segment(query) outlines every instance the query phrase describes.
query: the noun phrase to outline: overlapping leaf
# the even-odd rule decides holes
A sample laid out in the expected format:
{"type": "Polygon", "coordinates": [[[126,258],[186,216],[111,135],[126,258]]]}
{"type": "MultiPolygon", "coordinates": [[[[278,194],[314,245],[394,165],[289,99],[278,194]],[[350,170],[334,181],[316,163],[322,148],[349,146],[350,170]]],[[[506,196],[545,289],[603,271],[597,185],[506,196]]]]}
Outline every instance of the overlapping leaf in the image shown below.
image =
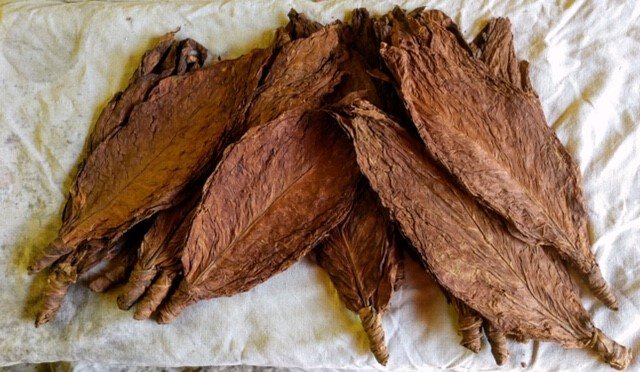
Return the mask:
{"type": "MultiPolygon", "coordinates": [[[[485,64],[472,58],[455,35],[443,26],[441,12],[429,13],[416,20],[397,8],[393,14],[386,44],[381,49],[382,56],[398,84],[398,88],[408,111],[431,155],[449,171],[462,186],[489,208],[508,220],[514,233],[533,244],[542,244],[555,247],[563,258],[573,263],[586,278],[595,295],[612,308],[617,308],[617,301],[604,281],[590,247],[587,229],[587,218],[581,187],[581,177],[576,165],[550,128],[546,124],[537,96],[529,90],[523,90],[520,82],[515,86],[495,77],[485,64]]],[[[520,81],[521,65],[504,70],[511,80],[520,81]]]]}
{"type": "Polygon", "coordinates": [[[386,310],[392,295],[403,270],[400,251],[392,226],[379,202],[377,197],[364,181],[358,188],[355,199],[345,221],[334,229],[318,251],[317,260],[329,275],[346,307],[359,315],[369,339],[372,352],[381,364],[386,365],[389,355],[384,339],[381,317],[386,310]]]}
{"type": "Polygon", "coordinates": [[[582,306],[566,271],[547,255],[541,246],[530,246],[511,235],[502,222],[483,209],[473,197],[458,188],[448,174],[444,173],[426,152],[424,147],[389,117],[365,101],[356,101],[344,110],[341,122],[352,138],[361,170],[401,228],[438,281],[446,290],[482,315],[490,323],[489,334],[497,345],[502,344],[500,332],[521,339],[535,339],[556,341],[566,347],[593,348],[613,367],[623,368],[631,361],[629,351],[608,338],[595,326],[582,306]],[[494,335],[493,328],[500,333],[494,335]]]}

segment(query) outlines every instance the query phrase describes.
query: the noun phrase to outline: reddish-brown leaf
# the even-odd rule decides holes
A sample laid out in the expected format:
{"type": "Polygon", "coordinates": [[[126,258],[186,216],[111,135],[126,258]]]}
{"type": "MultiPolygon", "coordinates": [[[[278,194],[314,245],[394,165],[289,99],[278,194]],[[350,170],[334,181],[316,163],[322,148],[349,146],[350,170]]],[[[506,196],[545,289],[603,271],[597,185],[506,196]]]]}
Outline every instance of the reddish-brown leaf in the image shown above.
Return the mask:
{"type": "Polygon", "coordinates": [[[359,314],[369,338],[372,352],[381,364],[386,365],[389,355],[384,339],[381,317],[387,308],[402,269],[401,253],[392,226],[379,202],[377,197],[365,182],[360,182],[355,199],[346,219],[332,231],[317,252],[317,261],[329,275],[345,305],[350,310],[359,314]]]}
{"type": "MultiPolygon", "coordinates": [[[[179,41],[173,39],[175,33],[169,33],[161,38],[158,44],[143,55],[142,61],[130,80],[129,86],[122,92],[117,93],[101,113],[89,138],[88,154],[92,153],[94,149],[112,133],[122,126],[127,124],[129,116],[134,107],[147,99],[148,94],[157,84],[160,80],[171,75],[180,75],[201,67],[207,55],[206,49],[196,42],[190,39],[179,41]],[[177,56],[175,50],[179,52],[177,56]]],[[[50,265],[62,255],[69,251],[66,246],[59,250],[53,245],[29,267],[30,272],[37,272],[50,265]]],[[[62,217],[63,226],[67,223],[73,213],[72,209],[76,204],[73,200],[73,195],[70,195],[65,206],[62,217]]],[[[83,173],[84,162],[80,164],[77,177],[83,173]]],[[[77,187],[78,177],[74,182],[74,187],[77,187]]]]}
{"type": "MultiPolygon", "coordinates": [[[[545,253],[541,246],[530,246],[511,235],[503,223],[483,208],[472,196],[458,188],[427,154],[425,148],[396,123],[372,105],[362,101],[357,101],[343,111],[341,122],[352,138],[360,168],[391,214],[440,284],[449,292],[479,313],[501,332],[522,339],[536,339],[554,341],[566,347],[593,348],[613,367],[624,368],[629,364],[631,356],[629,351],[608,338],[594,326],[589,316],[582,306],[566,271],[545,253]]],[[[500,345],[500,339],[494,339],[495,344],[500,345]]],[[[498,346],[494,351],[504,351],[498,346]]]]}
{"type": "Polygon", "coordinates": [[[346,50],[340,39],[340,25],[330,25],[314,33],[306,38],[294,40],[284,45],[273,61],[263,85],[259,88],[247,117],[247,127],[253,127],[261,125],[274,119],[286,111],[294,108],[307,109],[316,109],[343,79],[344,74],[340,67],[342,62],[348,57],[346,50]]]}
{"type": "Polygon", "coordinates": [[[185,277],[167,305],[160,309],[159,322],[166,323],[171,321],[189,304],[201,299],[232,295],[249,289],[287,268],[303,256],[345,217],[354,194],[358,173],[353,151],[347,140],[327,116],[321,113],[305,114],[303,110],[293,110],[284,114],[267,124],[250,129],[239,142],[227,149],[225,155],[205,186],[202,201],[195,215],[183,254],[185,277]]]}
{"type": "Polygon", "coordinates": [[[42,305],[36,317],[35,326],[38,327],[50,321],[55,315],[59,309],[66,294],[70,286],[77,282],[78,278],[103,260],[109,260],[121,250],[125,244],[125,238],[115,244],[112,244],[106,248],[102,247],[96,248],[89,245],[84,245],[79,249],[57,261],[48,274],[47,281],[42,293],[42,305]]]}
{"type": "Polygon", "coordinates": [[[175,277],[182,268],[181,263],[182,252],[186,237],[190,228],[195,208],[200,200],[200,192],[195,192],[189,199],[174,207],[158,213],[154,219],[149,230],[145,235],[138,251],[138,256],[128,281],[122,290],[122,294],[118,298],[118,306],[124,310],[129,309],[135,302],[139,300],[156,279],[160,277],[175,277]]]}
{"type": "MultiPolygon", "coordinates": [[[[206,57],[206,49],[191,39],[177,41],[173,39],[173,32],[164,36],[157,46],[145,53],[139,67],[131,78],[130,84],[123,93],[118,93],[103,111],[97,121],[89,141],[89,154],[114,131],[127,123],[128,117],[133,108],[146,99],[148,93],[162,78],[172,75],[182,75],[186,72],[200,68],[206,57]]],[[[54,263],[59,256],[59,252],[55,250],[46,253],[30,268],[33,273],[53,263],[52,272],[43,291],[43,304],[38,316],[37,325],[45,323],[55,315],[70,285],[76,282],[77,278],[104,260],[108,260],[115,246],[121,246],[105,242],[95,241],[85,246],[73,251],[54,263]]],[[[92,283],[94,290],[104,290],[115,282],[121,280],[128,272],[129,264],[134,256],[127,250],[121,250],[102,276],[92,283]]],[[[70,219],[73,202],[70,196],[63,212],[63,226],[70,219]]],[[[83,172],[84,164],[81,164],[79,174],[83,172]]]]}
{"type": "Polygon", "coordinates": [[[269,59],[270,50],[256,50],[236,60],[223,61],[186,75],[163,79],[151,92],[148,99],[134,108],[126,125],[119,128],[96,147],[89,155],[70,194],[72,204],[69,215],[50,251],[63,254],[86,242],[115,239],[136,223],[179,202],[178,196],[191,181],[197,178],[209,168],[213,157],[234,123],[241,121],[260,78],[262,69],[269,59]]]}
{"type": "MultiPolygon", "coordinates": [[[[194,210],[196,198],[191,201],[158,213],[156,218],[141,247],[135,267],[118,301],[120,308],[127,309],[145,293],[134,316],[137,319],[147,319],[166,295],[171,285],[170,281],[176,279],[181,268],[180,262],[184,240],[190,227],[191,220],[190,211],[194,210]]],[[[294,11],[290,15],[291,21],[285,30],[279,29],[272,49],[275,53],[274,62],[268,64],[268,76],[280,75],[284,70],[299,88],[306,85],[310,88],[299,92],[296,98],[306,101],[298,107],[317,108],[320,98],[330,93],[341,80],[341,75],[338,71],[340,56],[335,63],[330,62],[326,69],[320,67],[333,59],[335,54],[343,54],[344,50],[335,37],[335,30],[329,33],[320,32],[307,41],[292,43],[291,40],[307,37],[320,29],[316,24],[294,11]],[[327,39],[322,48],[309,49],[318,44],[317,40],[323,38],[327,39]],[[307,57],[305,66],[300,65],[299,54],[307,57]],[[314,66],[318,66],[318,74],[308,74],[314,66]],[[323,79],[323,83],[318,84],[318,78],[323,79]],[[334,78],[326,79],[327,73],[334,78]],[[285,34],[286,29],[291,35],[285,34]]],[[[258,107],[266,107],[269,103],[269,98],[283,99],[278,95],[269,95],[269,92],[277,89],[288,90],[289,81],[266,78],[262,90],[267,92],[258,94],[258,107]]],[[[233,134],[227,137],[231,139],[242,134],[246,128],[261,125],[266,118],[258,116],[243,123],[239,122],[229,131],[233,134]]],[[[274,101],[270,106],[274,114],[286,109],[285,105],[279,105],[280,101],[274,101]]],[[[194,188],[202,188],[196,184],[194,188]]]]}
{"type": "MultiPolygon", "coordinates": [[[[509,222],[513,232],[532,244],[542,244],[554,247],[567,260],[574,264],[586,278],[595,295],[612,308],[617,308],[617,302],[604,280],[590,248],[587,230],[587,216],[582,195],[581,178],[578,168],[546,122],[536,95],[495,77],[485,64],[473,58],[452,33],[443,26],[438,17],[426,17],[420,22],[396,9],[388,42],[382,46],[381,53],[398,84],[398,88],[408,111],[431,155],[446,168],[465,189],[509,222]]],[[[503,72],[510,76],[517,73],[515,67],[503,72]]]]}

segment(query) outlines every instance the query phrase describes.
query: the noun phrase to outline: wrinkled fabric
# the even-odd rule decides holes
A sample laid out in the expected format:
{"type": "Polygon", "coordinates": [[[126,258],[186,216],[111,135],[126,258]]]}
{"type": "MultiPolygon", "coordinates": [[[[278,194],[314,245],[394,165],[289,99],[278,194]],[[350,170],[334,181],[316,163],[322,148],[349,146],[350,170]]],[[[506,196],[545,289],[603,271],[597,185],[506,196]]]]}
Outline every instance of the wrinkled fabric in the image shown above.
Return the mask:
{"type": "MultiPolygon", "coordinates": [[[[241,1],[190,2],[64,3],[40,1],[7,3],[0,8],[0,211],[0,271],[6,276],[0,283],[0,364],[69,360],[138,365],[254,365],[308,368],[378,368],[356,315],[345,309],[326,275],[308,259],[244,294],[197,303],[169,326],[137,321],[114,305],[116,294],[96,295],[81,285],[72,288],[55,320],[38,330],[32,324],[46,273],[31,278],[26,271],[27,263],[55,237],[70,183],[98,114],[116,92],[125,87],[142,54],[163,34],[180,28],[176,38],[192,37],[208,48],[212,58],[231,58],[269,44],[277,27],[285,24],[290,7],[323,23],[348,16],[350,9],[365,5],[374,15],[389,11],[396,3],[409,10],[421,5],[441,9],[457,22],[466,38],[470,41],[493,16],[508,16],[512,21],[518,58],[530,60],[532,85],[539,95],[548,121],[577,162],[582,173],[594,253],[606,279],[620,300],[620,310],[612,313],[583,289],[582,302],[602,331],[640,355],[640,249],[640,67],[640,3],[608,1],[526,1],[519,5],[507,0],[465,1],[241,1]]],[[[458,345],[455,311],[418,265],[408,261],[405,282],[393,299],[383,321],[390,352],[389,370],[412,369],[497,370],[486,341],[477,356],[458,345]]],[[[580,369],[610,371],[596,356],[582,350],[564,350],[554,343],[509,343],[511,358],[501,372],[527,366],[534,370],[580,369]]],[[[636,357],[628,370],[640,368],[636,357]]]]}

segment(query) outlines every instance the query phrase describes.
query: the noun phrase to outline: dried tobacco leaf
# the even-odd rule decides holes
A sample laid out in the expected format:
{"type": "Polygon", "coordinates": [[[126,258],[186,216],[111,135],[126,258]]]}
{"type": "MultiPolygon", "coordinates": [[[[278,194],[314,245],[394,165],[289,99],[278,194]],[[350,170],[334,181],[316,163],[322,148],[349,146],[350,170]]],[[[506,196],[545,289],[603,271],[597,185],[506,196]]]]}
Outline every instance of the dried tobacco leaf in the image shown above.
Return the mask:
{"type": "Polygon", "coordinates": [[[131,249],[122,249],[106,266],[106,267],[91,279],[88,286],[91,290],[97,293],[101,293],[106,291],[119,283],[126,281],[136,259],[136,250],[132,245],[131,249]]]}
{"type": "MultiPolygon", "coordinates": [[[[173,40],[174,33],[169,33],[163,37],[157,46],[145,53],[140,64],[124,92],[117,94],[103,111],[97,121],[89,142],[89,153],[119,127],[125,125],[134,106],[146,99],[147,94],[161,78],[176,74],[180,75],[200,67],[206,57],[206,49],[191,39],[179,41],[173,40]]],[[[101,242],[93,242],[87,246],[74,251],[53,264],[52,271],[42,295],[44,300],[35,324],[40,325],[51,319],[57,311],[70,285],[76,282],[79,275],[88,271],[102,261],[110,258],[114,245],[101,242]]],[[[128,264],[131,260],[131,254],[126,249],[117,255],[109,273],[109,281],[119,281],[127,272],[128,264]]],[[[29,271],[36,272],[55,261],[56,255],[44,255],[29,271]]],[[[69,220],[72,201],[70,196],[63,212],[63,225],[69,220]]],[[[100,287],[110,284],[104,280],[94,283],[94,289],[105,289],[100,287]]],[[[84,169],[82,163],[78,169],[84,169]]]]}
{"type": "MultiPolygon", "coordinates": [[[[242,127],[234,132],[241,135],[245,129],[264,125],[266,121],[288,110],[295,100],[297,108],[317,109],[324,96],[331,93],[342,80],[342,75],[338,68],[346,52],[339,42],[336,29],[327,28],[321,30],[322,26],[309,20],[303,15],[292,10],[289,15],[290,21],[285,29],[286,35],[281,32],[277,34],[274,45],[275,55],[264,80],[251,107],[251,114],[268,107],[271,115],[250,115],[242,127]],[[310,40],[300,40],[308,37],[310,40]]],[[[153,292],[153,286],[148,294],[139,305],[134,318],[139,319],[146,319],[162,300],[159,292],[163,292],[162,297],[166,296],[166,290],[153,292]]],[[[190,228],[191,218],[188,225],[186,219],[171,241],[183,241],[190,228]]],[[[164,275],[165,285],[161,288],[168,289],[169,276],[164,275]]],[[[179,261],[181,256],[173,256],[179,261]]],[[[171,275],[172,280],[177,277],[171,275]]]]}
{"type": "Polygon", "coordinates": [[[105,248],[94,249],[91,245],[84,245],[71,254],[67,255],[57,262],[48,275],[46,285],[42,293],[43,302],[39,311],[36,317],[35,326],[37,327],[50,321],[55,315],[59,309],[66,294],[70,286],[76,282],[80,276],[99,263],[104,260],[108,260],[122,250],[126,239],[121,239],[120,241],[105,248]]]}
{"type": "Polygon", "coordinates": [[[400,248],[397,243],[393,228],[375,194],[365,182],[361,182],[356,192],[355,199],[346,219],[332,231],[317,252],[317,261],[329,275],[346,307],[359,315],[370,343],[371,350],[380,364],[386,365],[390,354],[385,343],[381,318],[387,308],[397,282],[402,275],[402,260],[400,248]]]}
{"type": "Polygon", "coordinates": [[[402,101],[394,88],[394,82],[390,74],[379,53],[381,41],[385,39],[388,32],[388,17],[372,18],[366,8],[358,8],[353,11],[350,30],[352,35],[350,46],[355,51],[366,61],[366,65],[363,69],[369,76],[374,77],[373,82],[375,86],[376,95],[380,97],[377,102],[366,99],[390,114],[403,119],[403,121],[409,122],[408,117],[404,109],[402,101]]]}
{"type": "MultiPolygon", "coordinates": [[[[632,356],[629,350],[610,339],[594,326],[573,288],[570,277],[562,265],[556,265],[540,245],[530,246],[510,234],[506,227],[467,193],[459,189],[427,153],[424,147],[406,131],[374,106],[363,101],[356,101],[344,110],[340,118],[341,123],[353,140],[359,166],[391,215],[398,223],[404,235],[409,239],[439,283],[449,292],[479,313],[499,332],[495,334],[490,327],[487,333],[496,345],[503,345],[501,333],[523,340],[532,338],[557,342],[567,348],[591,348],[614,368],[626,368],[632,356]]],[[[504,348],[494,350],[500,359],[504,348]]]]}
{"type": "MultiPolygon", "coordinates": [[[[393,289],[398,285],[403,274],[400,252],[388,220],[377,199],[365,182],[361,182],[349,215],[344,222],[333,230],[318,254],[318,263],[327,271],[348,309],[358,313],[370,343],[371,350],[379,363],[386,365],[389,355],[385,342],[381,318],[388,305],[393,289]]],[[[353,30],[350,26],[339,23],[342,42],[349,48],[348,57],[341,66],[347,78],[339,85],[328,101],[339,101],[348,95],[356,95],[380,106],[384,105],[378,95],[377,87],[372,78],[367,72],[367,64],[362,56],[353,48],[354,42],[353,30]]],[[[303,16],[298,15],[291,23],[311,23],[303,16]]],[[[298,29],[310,29],[310,26],[299,26],[298,29]]]]}
{"type": "MultiPolygon", "coordinates": [[[[529,77],[527,61],[519,61],[515,55],[513,36],[511,32],[511,25],[509,20],[505,18],[497,18],[491,20],[470,45],[473,55],[485,64],[494,76],[513,85],[514,87],[537,96],[533,89],[529,77]]],[[[561,266],[561,259],[555,251],[545,250],[556,265],[561,266]]]]}
{"type": "MultiPolygon", "coordinates": [[[[134,107],[147,99],[147,95],[157,84],[161,79],[173,75],[181,75],[187,72],[200,68],[207,56],[207,49],[191,39],[179,41],[173,39],[175,33],[168,33],[160,39],[159,43],[153,48],[145,52],[139,66],[131,78],[128,87],[122,92],[118,92],[101,113],[90,136],[88,153],[91,154],[100,143],[116,130],[127,123],[130,114],[134,107]]],[[[64,254],[51,247],[28,268],[30,272],[35,273],[50,265],[64,254]]],[[[71,209],[74,204],[71,194],[66,203],[62,217],[63,225],[67,224],[71,214],[71,209]]],[[[85,163],[80,164],[77,177],[82,173],[85,163]]],[[[78,178],[74,182],[74,187],[77,187],[78,178]]]]}
{"type": "MultiPolygon", "coordinates": [[[[406,14],[414,19],[419,24],[426,27],[430,24],[434,23],[447,30],[457,43],[459,47],[465,50],[469,55],[473,55],[474,52],[472,48],[466,41],[459,28],[455,22],[443,12],[435,9],[425,11],[425,8],[417,8],[406,14]]],[[[390,14],[389,28],[387,29],[386,40],[392,39],[393,27],[392,25],[394,21],[406,19],[404,13],[400,8],[395,8],[390,14]]],[[[410,29],[412,26],[406,26],[410,29]]]]}
{"type": "MultiPolygon", "coordinates": [[[[534,94],[528,75],[528,63],[524,61],[518,61],[515,55],[510,22],[504,18],[493,19],[480,33],[471,45],[467,44],[455,23],[443,13],[438,11],[427,11],[417,10],[410,14],[422,23],[436,22],[449,31],[455,36],[458,44],[476,58],[484,63],[495,77],[510,83],[515,87],[534,94]]],[[[480,328],[484,328],[485,333],[492,348],[492,353],[496,361],[500,365],[504,364],[508,358],[508,353],[505,335],[486,321],[483,321],[481,316],[458,300],[453,298],[454,307],[459,307],[459,323],[462,336],[461,344],[469,348],[469,345],[476,345],[480,348],[480,328]]],[[[561,258],[552,252],[547,251],[554,264],[561,266],[561,258]]],[[[559,270],[564,270],[564,267],[559,267],[559,270]]]]}
{"type": "Polygon", "coordinates": [[[250,129],[239,142],[227,149],[223,158],[205,186],[202,201],[195,215],[183,254],[184,278],[168,303],[160,308],[158,322],[169,323],[188,305],[198,300],[221,296],[228,296],[248,290],[272,276],[286,269],[304,255],[344,218],[353,199],[356,183],[359,176],[352,148],[344,136],[324,113],[305,114],[305,110],[293,110],[264,125],[250,129]]]}
{"type": "Polygon", "coordinates": [[[69,217],[47,254],[63,254],[84,243],[115,240],[136,223],[179,202],[178,196],[189,183],[207,170],[224,137],[234,123],[242,121],[248,105],[271,53],[270,50],[255,50],[236,60],[223,61],[185,75],[163,79],[149,94],[149,98],[134,108],[127,123],[109,136],[91,152],[78,176],[78,181],[71,192],[71,205],[69,217]]]}
{"type": "MultiPolygon", "coordinates": [[[[513,48],[513,39],[501,32],[495,32],[487,33],[489,25],[481,32],[471,45],[467,44],[458,27],[447,15],[439,11],[433,10],[424,12],[424,9],[416,9],[408,14],[413,17],[419,22],[425,24],[436,22],[449,31],[456,39],[460,47],[464,49],[487,65],[494,76],[511,82],[521,84],[519,73],[516,80],[511,64],[516,61],[516,69],[518,67],[513,48]]],[[[457,311],[459,328],[462,338],[460,344],[474,352],[478,352],[481,347],[481,337],[483,328],[491,347],[492,354],[498,365],[503,365],[507,361],[509,353],[506,343],[506,336],[489,322],[485,320],[474,310],[469,307],[460,300],[448,294],[454,307],[457,311]]],[[[557,265],[559,257],[551,257],[557,265]]],[[[526,80],[522,82],[528,82],[528,74],[526,80]]],[[[490,24],[495,23],[491,20],[490,24]]]]}
{"type": "Polygon", "coordinates": [[[556,248],[563,258],[572,263],[586,278],[595,295],[611,308],[617,308],[617,301],[602,276],[590,246],[587,230],[587,218],[581,187],[581,176],[576,165],[545,121],[542,109],[536,95],[513,86],[494,76],[484,63],[470,57],[469,51],[461,47],[456,37],[439,22],[426,17],[420,22],[405,15],[401,10],[395,10],[388,44],[383,44],[381,54],[398,83],[401,96],[430,154],[448,170],[460,184],[485,205],[509,221],[513,233],[532,244],[539,243],[556,248]]]}
{"type": "MultiPolygon", "coordinates": [[[[426,18],[441,18],[437,20],[447,29],[453,32],[460,45],[485,64],[494,76],[510,83],[515,87],[535,95],[529,79],[527,61],[518,61],[515,52],[510,22],[504,18],[492,19],[470,45],[465,42],[456,24],[443,13],[432,11],[415,14],[416,18],[424,22],[426,18]]],[[[483,327],[491,345],[492,353],[498,365],[504,364],[508,358],[508,352],[505,335],[485,320],[483,327]]],[[[465,316],[460,318],[460,327],[463,339],[462,343],[467,344],[474,341],[479,333],[478,325],[482,323],[482,319],[474,310],[465,311],[465,316]]],[[[555,264],[560,265],[560,258],[548,251],[547,252],[555,264]]]]}
{"type": "Polygon", "coordinates": [[[476,353],[480,351],[482,335],[481,330],[483,321],[481,316],[474,310],[457,298],[451,296],[450,299],[451,303],[458,314],[458,328],[462,337],[460,345],[476,353]]]}
{"type": "MultiPolygon", "coordinates": [[[[267,77],[263,86],[266,95],[258,94],[259,107],[271,106],[273,116],[285,108],[287,101],[282,101],[283,96],[268,94],[279,89],[286,91],[290,82],[273,78],[286,72],[299,88],[306,84],[313,88],[297,92],[298,97],[311,97],[303,107],[315,109],[324,95],[329,94],[342,79],[337,70],[344,51],[335,37],[335,29],[328,33],[319,33],[308,41],[292,43],[292,39],[308,37],[310,33],[318,31],[318,26],[293,10],[290,14],[291,21],[286,28],[278,30],[272,50],[274,51],[273,61],[265,68],[267,77]],[[317,75],[308,73],[316,66],[324,78],[328,74],[334,78],[322,80],[325,83],[317,84],[317,75]],[[321,38],[327,39],[322,49],[311,50],[310,47],[317,44],[321,38]],[[300,55],[307,56],[306,64],[301,64],[300,55]],[[338,59],[323,68],[337,53],[338,59]],[[269,97],[276,97],[279,101],[269,103],[269,97]]],[[[190,218],[184,219],[187,209],[176,207],[159,213],[142,247],[136,265],[137,269],[133,272],[119,299],[119,306],[127,310],[147,290],[146,294],[138,305],[134,318],[139,319],[147,319],[164,298],[171,286],[171,281],[176,280],[181,267],[180,263],[183,241],[189,229],[190,218]],[[154,268],[159,260],[166,267],[158,272],[154,268]],[[175,226],[176,220],[182,221],[179,227],[175,226]]],[[[246,123],[235,123],[231,131],[230,139],[242,134],[245,128],[262,125],[263,117],[257,116],[246,123]]],[[[193,187],[200,190],[201,186],[197,185],[193,187]]]]}
{"type": "Polygon", "coordinates": [[[506,18],[494,18],[487,24],[470,45],[473,56],[483,62],[494,76],[526,92],[536,95],[532,87],[529,77],[527,61],[519,61],[515,54],[513,35],[511,32],[511,22],[506,18]]]}
{"type": "Polygon", "coordinates": [[[344,73],[340,68],[342,63],[348,58],[347,50],[340,40],[341,25],[335,24],[323,28],[306,38],[293,40],[283,45],[272,64],[262,86],[259,87],[248,114],[245,127],[250,128],[269,122],[292,108],[296,108],[312,110],[320,107],[325,99],[344,78],[344,73]]]}
{"type": "MultiPolygon", "coordinates": [[[[389,38],[391,16],[387,15],[373,19],[365,8],[355,9],[352,18],[352,48],[367,57],[367,68],[372,69],[367,71],[367,75],[376,77],[372,82],[375,88],[366,87],[367,91],[377,93],[358,97],[368,101],[386,112],[403,119],[402,122],[410,122],[402,103],[394,88],[392,79],[388,75],[388,71],[380,55],[379,51],[381,40],[389,38]],[[377,97],[385,97],[381,99],[377,97]]],[[[443,291],[452,304],[458,315],[458,325],[462,338],[461,345],[476,353],[481,349],[482,327],[482,318],[472,309],[443,289],[443,291]]],[[[448,28],[460,34],[453,22],[447,23],[448,17],[440,21],[447,24],[448,28]]],[[[412,11],[412,16],[421,16],[423,8],[412,11]]],[[[365,67],[355,66],[355,70],[366,71],[365,67]]],[[[361,74],[356,81],[367,81],[361,74]]],[[[409,125],[406,129],[413,130],[409,125]]]]}
{"type": "Polygon", "coordinates": [[[299,13],[294,9],[291,9],[288,14],[289,22],[285,28],[286,32],[290,35],[291,40],[306,38],[312,34],[322,29],[323,25],[318,22],[313,21],[308,18],[303,14],[299,13]]]}
{"type": "Polygon", "coordinates": [[[90,136],[90,143],[89,152],[93,149],[116,129],[122,125],[126,125],[129,115],[134,107],[146,100],[148,94],[163,78],[174,75],[183,75],[191,71],[201,68],[207,57],[207,50],[203,46],[191,39],[187,39],[180,41],[174,40],[174,33],[169,33],[162,37],[157,46],[145,53],[139,66],[130,79],[128,87],[122,92],[117,93],[100,115],[93,131],[90,136]]]}
{"type": "MultiPolygon", "coordinates": [[[[200,195],[199,191],[195,196],[190,197],[171,208],[159,212],[154,216],[152,225],[145,237],[139,249],[138,256],[134,258],[135,264],[127,282],[118,298],[118,306],[123,309],[128,309],[136,302],[141,299],[134,315],[134,319],[147,319],[165,298],[172,284],[182,269],[181,262],[182,246],[190,225],[190,220],[200,195]]],[[[118,266],[110,266],[89,285],[97,291],[102,291],[113,285],[113,272],[122,271],[118,266]]],[[[280,48],[291,39],[279,28],[276,32],[276,39],[271,47],[273,59],[280,48]]],[[[232,142],[238,134],[242,134],[243,122],[235,122],[224,142],[232,142]]],[[[200,190],[202,186],[200,182],[195,182],[189,189],[200,190]]],[[[267,62],[262,72],[263,78],[271,64],[267,62]]],[[[217,146],[219,151],[223,150],[223,146],[217,146]]]]}
{"type": "MultiPolygon", "coordinates": [[[[340,100],[351,93],[357,92],[361,98],[366,99],[373,103],[382,105],[378,97],[376,87],[371,76],[367,72],[367,64],[363,57],[353,48],[354,44],[354,36],[352,27],[336,20],[332,25],[336,30],[339,37],[339,41],[342,45],[344,49],[344,54],[338,59],[338,63],[331,65],[339,68],[344,74],[340,76],[342,80],[335,79],[333,84],[327,87],[336,90],[332,91],[327,90],[328,95],[324,103],[329,104],[340,100]]],[[[290,33],[291,40],[298,38],[308,37],[319,30],[323,25],[310,20],[303,14],[298,13],[292,9],[289,13],[290,22],[286,28],[290,33]]],[[[321,97],[326,97],[322,93],[321,97]]]]}
{"type": "Polygon", "coordinates": [[[170,286],[165,286],[164,282],[170,278],[175,278],[182,268],[181,261],[182,252],[186,237],[191,225],[192,218],[201,196],[199,192],[195,192],[188,200],[174,207],[158,213],[142,242],[135,265],[127,283],[124,287],[121,294],[118,298],[118,306],[122,309],[129,309],[147,291],[134,316],[137,319],[147,319],[163,299],[170,286]]]}

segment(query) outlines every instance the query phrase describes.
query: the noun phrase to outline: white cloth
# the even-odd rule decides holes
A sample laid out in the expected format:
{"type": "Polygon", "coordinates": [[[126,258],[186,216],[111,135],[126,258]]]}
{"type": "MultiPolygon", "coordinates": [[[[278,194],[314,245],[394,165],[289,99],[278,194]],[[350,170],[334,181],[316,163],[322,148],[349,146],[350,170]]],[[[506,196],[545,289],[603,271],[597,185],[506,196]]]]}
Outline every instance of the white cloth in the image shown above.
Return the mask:
{"type": "MultiPolygon", "coordinates": [[[[213,57],[232,58],[269,42],[276,27],[286,23],[286,13],[293,7],[322,22],[345,18],[351,8],[366,6],[375,14],[391,10],[393,3],[386,1],[241,1],[190,2],[68,3],[39,1],[7,3],[0,8],[0,270],[5,275],[0,284],[0,364],[67,360],[138,365],[231,365],[240,364],[311,368],[379,368],[367,348],[366,338],[356,316],[345,309],[324,273],[307,260],[250,291],[233,297],[204,301],[191,307],[171,325],[161,326],[149,321],[139,322],[115,306],[115,294],[97,295],[80,285],[72,287],[56,319],[38,330],[33,327],[35,308],[45,275],[27,276],[26,263],[57,234],[61,212],[74,171],[96,117],[115,92],[124,88],[140,57],[159,35],[180,28],[178,38],[191,37],[204,44],[213,57]]],[[[398,2],[408,10],[423,5],[443,10],[455,20],[470,40],[492,16],[507,16],[512,20],[519,58],[530,60],[532,84],[539,93],[549,122],[577,160],[584,175],[586,201],[592,224],[593,248],[604,274],[622,303],[618,312],[610,311],[583,289],[583,303],[597,326],[614,339],[640,353],[640,252],[640,125],[640,2],[604,1],[415,1],[398,2]]],[[[389,369],[414,369],[497,370],[486,344],[477,356],[458,345],[454,312],[416,263],[409,263],[406,283],[396,295],[383,321],[391,354],[389,369]]],[[[594,354],[584,350],[565,350],[553,343],[509,343],[512,357],[502,371],[528,366],[533,370],[610,370],[594,354]]],[[[630,369],[640,368],[637,357],[630,369]]]]}

